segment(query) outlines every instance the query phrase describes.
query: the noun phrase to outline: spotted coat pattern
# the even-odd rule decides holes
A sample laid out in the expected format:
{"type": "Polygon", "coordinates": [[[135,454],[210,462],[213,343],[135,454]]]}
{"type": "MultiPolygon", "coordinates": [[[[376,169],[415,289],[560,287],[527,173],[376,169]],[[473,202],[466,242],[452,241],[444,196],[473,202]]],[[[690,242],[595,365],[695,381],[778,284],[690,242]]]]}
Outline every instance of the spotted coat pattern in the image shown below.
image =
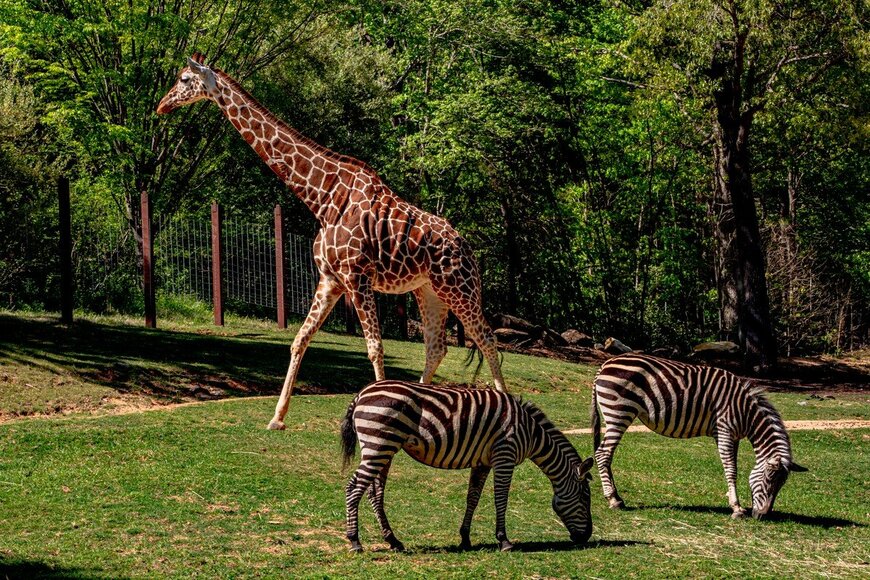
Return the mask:
{"type": "Polygon", "coordinates": [[[470,246],[445,219],[423,211],[396,196],[370,167],[359,160],[333,152],[309,139],[274,116],[224,71],[205,65],[202,55],[195,54],[180,72],[177,81],[160,102],[156,112],[164,114],[199,100],[212,100],[259,156],[313,213],[322,226],[314,242],[314,260],[321,275],[309,313],[292,344],[290,364],[270,428],[281,429],[303,355],[311,339],[342,295],[349,293],[363,331],[376,380],[384,379],[384,355],[374,295],[375,291],[394,294],[412,292],[418,303],[423,325],[427,361],[420,382],[429,383],[447,352],[445,325],[447,313],[452,310],[487,360],[497,389],[504,392],[495,338],[483,315],[479,271],[470,246]]]}

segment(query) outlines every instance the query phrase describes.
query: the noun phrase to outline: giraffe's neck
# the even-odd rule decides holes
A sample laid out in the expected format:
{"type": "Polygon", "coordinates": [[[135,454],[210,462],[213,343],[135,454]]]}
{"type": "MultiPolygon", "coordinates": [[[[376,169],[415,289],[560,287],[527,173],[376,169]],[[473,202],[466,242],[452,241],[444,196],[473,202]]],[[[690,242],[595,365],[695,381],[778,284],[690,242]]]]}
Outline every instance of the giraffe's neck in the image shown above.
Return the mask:
{"type": "Polygon", "coordinates": [[[244,139],[261,158],[311,211],[322,225],[336,221],[348,203],[353,179],[346,173],[363,172],[370,174],[372,181],[377,179],[373,172],[364,164],[352,158],[339,155],[309,139],[282,121],[262,105],[236,82],[224,73],[215,70],[218,82],[216,94],[212,99],[244,139]]]}

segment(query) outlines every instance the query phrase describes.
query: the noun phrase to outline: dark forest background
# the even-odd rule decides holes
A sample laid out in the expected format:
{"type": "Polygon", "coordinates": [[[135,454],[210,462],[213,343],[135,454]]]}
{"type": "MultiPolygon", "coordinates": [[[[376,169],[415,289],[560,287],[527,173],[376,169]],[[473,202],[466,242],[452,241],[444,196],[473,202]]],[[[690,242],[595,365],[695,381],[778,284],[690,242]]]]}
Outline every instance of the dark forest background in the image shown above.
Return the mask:
{"type": "MultiPolygon", "coordinates": [[[[767,362],[775,355],[845,351],[870,342],[870,186],[867,3],[858,0],[488,1],[326,1],[180,0],[174,1],[0,0],[0,300],[7,309],[57,309],[56,179],[63,175],[73,182],[73,221],[97,239],[102,231],[136,239],[139,192],[148,191],[160,215],[205,217],[212,199],[229,212],[269,223],[274,204],[283,203],[293,232],[314,236],[316,223],[209,103],[187,107],[168,117],[157,117],[154,108],[194,49],[236,78],[277,115],[323,145],[369,162],[401,197],[448,219],[473,244],[482,267],[487,311],[513,314],[561,330],[572,326],[595,336],[616,335],[635,347],[687,346],[698,340],[726,338],[740,342],[749,363],[767,362]]],[[[141,311],[136,279],[111,269],[90,288],[79,288],[77,306],[96,311],[141,311]]]]}

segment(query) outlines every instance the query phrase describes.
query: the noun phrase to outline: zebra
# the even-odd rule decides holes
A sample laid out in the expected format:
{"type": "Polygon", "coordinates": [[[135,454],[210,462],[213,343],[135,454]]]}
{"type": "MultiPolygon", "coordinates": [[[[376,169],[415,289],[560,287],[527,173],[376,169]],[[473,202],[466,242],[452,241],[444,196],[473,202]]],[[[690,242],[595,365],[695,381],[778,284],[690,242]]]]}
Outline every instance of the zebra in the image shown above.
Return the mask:
{"type": "Polygon", "coordinates": [[[636,417],[649,429],[661,435],[677,438],[712,436],[716,442],[724,469],[728,490],[727,495],[733,518],[745,517],[750,512],[740,507],[736,486],[738,441],[746,436],[753,448],[757,460],[749,478],[752,501],[752,515],[759,520],[770,514],[777,495],[791,473],[808,471],[793,460],[789,437],[780,415],[764,395],[764,391],[743,378],[721,369],[678,362],[648,355],[629,353],[608,360],[601,367],[594,381],[591,408],[594,452],[605,496],[611,508],[618,509],[626,507],[613,482],[611,463],[615,449],[627,429],[636,417]],[[601,439],[599,408],[606,425],[603,443],[601,439]]]}
{"type": "Polygon", "coordinates": [[[346,532],[353,552],[362,551],[358,530],[358,507],[362,496],[367,490],[384,538],[393,550],[402,551],[404,546],[393,533],[384,510],[384,489],[393,456],[401,450],[425,465],[445,469],[471,468],[465,514],[460,529],[460,549],[471,549],[470,526],[484,485],[491,470],[494,474],[496,518],[496,537],[501,551],[510,551],[513,546],[506,535],[505,516],[514,467],[529,457],[547,476],[553,485],[552,506],[576,544],[585,543],[591,535],[590,488],[592,458],[582,459],[568,440],[535,405],[503,392],[454,386],[434,386],[395,380],[382,380],[366,386],[350,404],[341,428],[345,469],[352,460],[358,440],[361,448],[361,459],[346,488],[346,532]]]}

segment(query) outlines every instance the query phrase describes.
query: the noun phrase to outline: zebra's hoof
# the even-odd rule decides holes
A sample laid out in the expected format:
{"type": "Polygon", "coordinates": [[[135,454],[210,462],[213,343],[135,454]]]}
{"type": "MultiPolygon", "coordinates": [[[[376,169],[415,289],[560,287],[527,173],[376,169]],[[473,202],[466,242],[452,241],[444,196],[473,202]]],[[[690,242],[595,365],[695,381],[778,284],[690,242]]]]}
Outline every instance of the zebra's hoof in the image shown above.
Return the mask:
{"type": "Polygon", "coordinates": [[[747,512],[741,508],[735,511],[731,514],[731,518],[734,519],[743,519],[747,517],[747,512]]]}
{"type": "Polygon", "coordinates": [[[279,421],[274,419],[269,423],[268,428],[270,430],[284,430],[286,429],[286,425],[281,421],[279,421]]]}
{"type": "Polygon", "coordinates": [[[390,542],[390,548],[392,551],[399,552],[404,552],[405,548],[402,542],[397,540],[395,540],[390,542]]]}
{"type": "Polygon", "coordinates": [[[460,543],[459,548],[459,550],[466,551],[472,550],[472,545],[470,541],[466,541],[464,540],[460,543]]]}
{"type": "Polygon", "coordinates": [[[625,509],[625,503],[621,500],[610,499],[609,504],[610,509],[618,510],[622,510],[625,509]]]}
{"type": "Polygon", "coordinates": [[[350,551],[350,552],[355,554],[360,553],[362,553],[364,550],[361,544],[355,544],[351,546],[350,551]]]}
{"type": "Polygon", "coordinates": [[[507,552],[512,551],[513,545],[512,543],[506,540],[501,542],[500,543],[500,551],[503,552],[507,552]]]}

